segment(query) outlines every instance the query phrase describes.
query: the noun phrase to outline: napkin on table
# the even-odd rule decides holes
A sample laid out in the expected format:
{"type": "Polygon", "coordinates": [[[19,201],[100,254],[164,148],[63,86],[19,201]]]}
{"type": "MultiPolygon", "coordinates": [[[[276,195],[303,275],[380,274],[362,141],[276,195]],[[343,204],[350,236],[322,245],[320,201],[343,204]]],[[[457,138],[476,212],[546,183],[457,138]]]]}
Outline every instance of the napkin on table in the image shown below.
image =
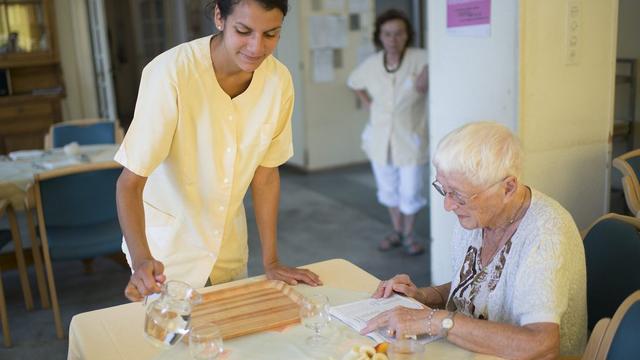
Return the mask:
{"type": "Polygon", "coordinates": [[[39,165],[48,170],[56,169],[59,168],[69,166],[77,165],[83,163],[82,161],[74,157],[70,158],[67,158],[55,160],[43,161],[39,163],[39,165]]]}
{"type": "Polygon", "coordinates": [[[18,160],[33,159],[42,157],[42,156],[44,152],[43,150],[17,150],[19,151],[14,151],[9,153],[9,155],[10,159],[14,161],[18,160]]]}

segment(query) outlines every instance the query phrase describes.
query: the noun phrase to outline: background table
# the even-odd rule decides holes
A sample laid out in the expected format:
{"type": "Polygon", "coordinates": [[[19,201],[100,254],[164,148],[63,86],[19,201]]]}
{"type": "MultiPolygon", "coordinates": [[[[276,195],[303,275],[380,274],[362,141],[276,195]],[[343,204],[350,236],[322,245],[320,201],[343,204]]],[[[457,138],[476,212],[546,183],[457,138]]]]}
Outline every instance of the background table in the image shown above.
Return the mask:
{"type": "MultiPolygon", "coordinates": [[[[80,314],[73,317],[69,331],[69,359],[190,359],[187,344],[181,343],[168,350],[157,349],[144,339],[143,328],[145,309],[141,303],[131,303],[80,314]]],[[[311,335],[312,331],[300,325],[294,325],[280,331],[270,331],[242,337],[226,341],[224,346],[227,351],[223,359],[332,359],[339,360],[354,344],[374,344],[371,339],[360,335],[335,319],[322,333],[330,339],[329,344],[321,349],[310,349],[304,343],[306,337],[311,335]]],[[[309,265],[304,267],[316,272],[323,280],[324,286],[315,288],[300,284],[294,289],[302,294],[321,293],[328,296],[332,306],[366,298],[377,287],[379,280],[356,266],[342,259],[334,259],[309,265]]],[[[471,353],[443,340],[426,345],[425,359],[494,359],[496,358],[471,353]]],[[[215,290],[264,279],[264,275],[206,288],[203,292],[215,290]]]]}
{"type": "MultiPolygon", "coordinates": [[[[42,164],[46,162],[53,162],[63,160],[70,157],[64,153],[63,148],[58,148],[42,152],[42,156],[35,158],[23,159],[13,161],[4,156],[0,161],[0,199],[8,199],[16,209],[23,209],[25,193],[29,185],[33,183],[33,178],[34,174],[46,171],[42,164]]],[[[94,163],[112,161],[119,145],[115,144],[106,144],[101,145],[85,145],[79,147],[79,154],[85,155],[84,159],[94,163]]]]}

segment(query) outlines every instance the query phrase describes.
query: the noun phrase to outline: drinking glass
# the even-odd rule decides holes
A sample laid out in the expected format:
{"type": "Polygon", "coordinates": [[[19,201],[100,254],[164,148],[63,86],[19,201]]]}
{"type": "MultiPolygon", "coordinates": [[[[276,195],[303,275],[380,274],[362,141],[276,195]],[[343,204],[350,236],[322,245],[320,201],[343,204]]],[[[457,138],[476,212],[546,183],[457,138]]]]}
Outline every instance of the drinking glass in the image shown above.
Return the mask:
{"type": "Polygon", "coordinates": [[[192,328],[189,337],[189,350],[193,359],[200,360],[210,360],[217,359],[223,351],[223,341],[219,328],[213,324],[204,324],[192,328]]]}
{"type": "Polygon", "coordinates": [[[313,294],[304,298],[300,307],[300,318],[304,326],[314,331],[314,335],[308,337],[306,340],[307,345],[312,346],[318,346],[327,343],[328,339],[319,333],[322,328],[328,324],[330,318],[329,311],[329,302],[326,296],[319,294],[313,294]]]}
{"type": "Polygon", "coordinates": [[[398,339],[391,343],[387,351],[390,360],[418,360],[424,358],[425,346],[421,343],[414,339],[408,338],[403,339],[398,339]]]}

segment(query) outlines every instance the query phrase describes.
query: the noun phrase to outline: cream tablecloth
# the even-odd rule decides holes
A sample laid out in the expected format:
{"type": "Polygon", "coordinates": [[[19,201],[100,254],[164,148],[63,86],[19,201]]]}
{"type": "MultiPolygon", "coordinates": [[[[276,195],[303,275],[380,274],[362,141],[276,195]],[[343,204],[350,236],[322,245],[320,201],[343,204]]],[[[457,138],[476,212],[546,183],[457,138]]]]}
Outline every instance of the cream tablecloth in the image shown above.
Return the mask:
{"type": "MultiPolygon", "coordinates": [[[[141,303],[131,303],[80,314],[73,317],[69,331],[69,359],[132,359],[190,359],[187,344],[181,343],[168,350],[157,349],[145,340],[143,334],[144,308],[141,303]]],[[[324,329],[322,334],[330,338],[329,344],[321,349],[311,349],[304,345],[305,338],[312,332],[300,325],[291,326],[281,331],[269,331],[226,341],[224,345],[226,350],[223,359],[271,359],[275,360],[292,359],[298,360],[307,359],[340,359],[355,344],[373,344],[372,340],[357,333],[336,320],[332,320],[330,326],[324,329]]],[[[304,295],[312,293],[322,293],[328,296],[332,305],[336,305],[368,297],[378,284],[379,280],[351,263],[341,259],[335,259],[304,266],[319,274],[325,285],[321,287],[314,288],[304,285],[297,286],[296,290],[304,295]]],[[[424,359],[494,359],[496,358],[471,353],[451,344],[444,340],[440,340],[427,345],[424,359]]],[[[210,291],[249,282],[262,280],[265,276],[260,276],[208,288],[202,291],[210,291]]]]}
{"type": "MultiPolygon", "coordinates": [[[[59,164],[63,165],[69,158],[64,152],[62,148],[58,148],[43,152],[42,156],[35,158],[24,159],[12,161],[5,157],[0,158],[0,199],[9,199],[16,209],[22,209],[24,205],[25,192],[29,185],[33,183],[33,175],[47,170],[44,166],[46,164],[54,165],[59,164]]],[[[83,155],[82,160],[98,163],[99,162],[112,161],[119,145],[107,144],[100,145],[84,145],[79,147],[79,154],[83,155]]]]}

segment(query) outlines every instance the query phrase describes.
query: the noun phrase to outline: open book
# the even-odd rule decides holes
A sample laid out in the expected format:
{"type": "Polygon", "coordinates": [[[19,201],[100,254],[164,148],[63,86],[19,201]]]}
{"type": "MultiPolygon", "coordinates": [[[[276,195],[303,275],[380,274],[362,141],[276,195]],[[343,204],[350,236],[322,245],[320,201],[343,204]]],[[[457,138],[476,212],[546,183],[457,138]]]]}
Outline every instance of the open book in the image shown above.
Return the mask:
{"type": "MultiPolygon", "coordinates": [[[[421,309],[425,307],[414,299],[396,294],[384,299],[378,299],[370,298],[341,305],[331,307],[329,311],[331,315],[340,320],[358,332],[365,327],[366,323],[372,318],[381,313],[399,306],[416,309],[421,309]]],[[[371,338],[377,342],[391,342],[395,339],[387,337],[385,329],[380,330],[367,334],[371,338]]],[[[419,336],[418,341],[425,343],[430,342],[440,337],[419,336]]]]}

